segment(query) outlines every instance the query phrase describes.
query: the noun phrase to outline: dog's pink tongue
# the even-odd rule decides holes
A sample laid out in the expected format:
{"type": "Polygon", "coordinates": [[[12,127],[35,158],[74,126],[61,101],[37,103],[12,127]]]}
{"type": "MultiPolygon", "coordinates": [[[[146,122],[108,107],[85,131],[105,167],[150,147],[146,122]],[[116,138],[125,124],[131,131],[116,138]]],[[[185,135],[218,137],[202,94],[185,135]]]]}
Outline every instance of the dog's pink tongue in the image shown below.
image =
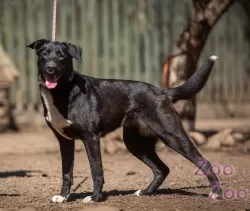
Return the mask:
{"type": "Polygon", "coordinates": [[[52,89],[56,87],[57,86],[57,82],[49,82],[47,79],[45,83],[45,84],[47,88],[52,89]]]}

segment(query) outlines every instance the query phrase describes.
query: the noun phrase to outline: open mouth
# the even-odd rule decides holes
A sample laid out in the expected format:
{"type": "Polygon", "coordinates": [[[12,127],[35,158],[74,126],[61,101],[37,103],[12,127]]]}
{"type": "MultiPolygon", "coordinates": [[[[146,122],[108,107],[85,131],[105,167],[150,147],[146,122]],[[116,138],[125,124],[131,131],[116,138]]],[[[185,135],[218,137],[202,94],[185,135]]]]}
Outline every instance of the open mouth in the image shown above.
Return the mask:
{"type": "Polygon", "coordinates": [[[57,81],[59,77],[58,75],[52,74],[54,75],[49,74],[45,74],[44,76],[45,80],[45,84],[48,89],[52,89],[56,87],[57,85],[57,81]]]}

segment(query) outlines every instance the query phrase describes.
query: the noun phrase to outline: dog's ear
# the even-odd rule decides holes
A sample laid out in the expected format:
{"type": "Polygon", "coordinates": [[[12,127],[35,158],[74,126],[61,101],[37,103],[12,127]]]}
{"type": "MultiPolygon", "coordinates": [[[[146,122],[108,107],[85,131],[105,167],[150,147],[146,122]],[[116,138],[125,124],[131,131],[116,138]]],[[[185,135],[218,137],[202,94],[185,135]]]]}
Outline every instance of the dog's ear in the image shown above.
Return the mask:
{"type": "Polygon", "coordinates": [[[81,47],[71,44],[72,43],[63,42],[63,43],[68,49],[69,54],[79,62],[82,62],[82,51],[81,47]]]}
{"type": "Polygon", "coordinates": [[[39,39],[41,40],[37,40],[30,44],[25,47],[28,47],[34,49],[37,51],[46,43],[49,42],[48,40],[44,39],[39,39]]]}

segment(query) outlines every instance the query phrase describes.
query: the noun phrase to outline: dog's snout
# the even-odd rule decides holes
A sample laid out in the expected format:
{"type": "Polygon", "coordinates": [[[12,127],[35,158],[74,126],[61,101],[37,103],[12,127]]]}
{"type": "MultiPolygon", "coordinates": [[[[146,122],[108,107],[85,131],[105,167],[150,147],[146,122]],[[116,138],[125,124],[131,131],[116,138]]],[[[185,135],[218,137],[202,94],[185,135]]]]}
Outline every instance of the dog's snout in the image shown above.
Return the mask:
{"type": "Polygon", "coordinates": [[[55,66],[48,66],[47,68],[47,72],[50,73],[54,73],[56,69],[55,66]]]}
{"type": "Polygon", "coordinates": [[[47,72],[51,74],[52,74],[56,71],[57,67],[57,65],[53,62],[49,62],[48,64],[47,62],[46,68],[47,72]]]}

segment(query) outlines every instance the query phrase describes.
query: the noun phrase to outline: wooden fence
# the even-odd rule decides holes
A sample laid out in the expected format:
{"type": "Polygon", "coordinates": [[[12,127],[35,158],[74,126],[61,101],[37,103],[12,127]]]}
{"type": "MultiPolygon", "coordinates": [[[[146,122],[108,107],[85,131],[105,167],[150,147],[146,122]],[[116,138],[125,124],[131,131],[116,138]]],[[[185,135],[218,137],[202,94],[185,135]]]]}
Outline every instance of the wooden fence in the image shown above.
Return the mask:
{"type": "MultiPolygon", "coordinates": [[[[192,0],[58,0],[57,35],[56,40],[75,43],[83,47],[83,62],[75,65],[75,69],[84,74],[96,77],[140,80],[161,86],[161,66],[163,61],[173,50],[174,44],[180,33],[187,26],[187,19],[190,15],[192,0]]],[[[42,38],[51,39],[52,0],[0,0],[0,41],[20,71],[21,76],[11,89],[11,103],[19,108],[36,107],[40,104],[40,99],[36,77],[37,73],[35,52],[24,47],[35,40],[42,38]]],[[[250,100],[249,41],[244,32],[249,25],[249,21],[242,8],[241,3],[236,3],[221,19],[213,30],[200,59],[200,63],[213,54],[220,56],[209,82],[199,96],[200,101],[232,101],[241,103],[250,100]]]]}

